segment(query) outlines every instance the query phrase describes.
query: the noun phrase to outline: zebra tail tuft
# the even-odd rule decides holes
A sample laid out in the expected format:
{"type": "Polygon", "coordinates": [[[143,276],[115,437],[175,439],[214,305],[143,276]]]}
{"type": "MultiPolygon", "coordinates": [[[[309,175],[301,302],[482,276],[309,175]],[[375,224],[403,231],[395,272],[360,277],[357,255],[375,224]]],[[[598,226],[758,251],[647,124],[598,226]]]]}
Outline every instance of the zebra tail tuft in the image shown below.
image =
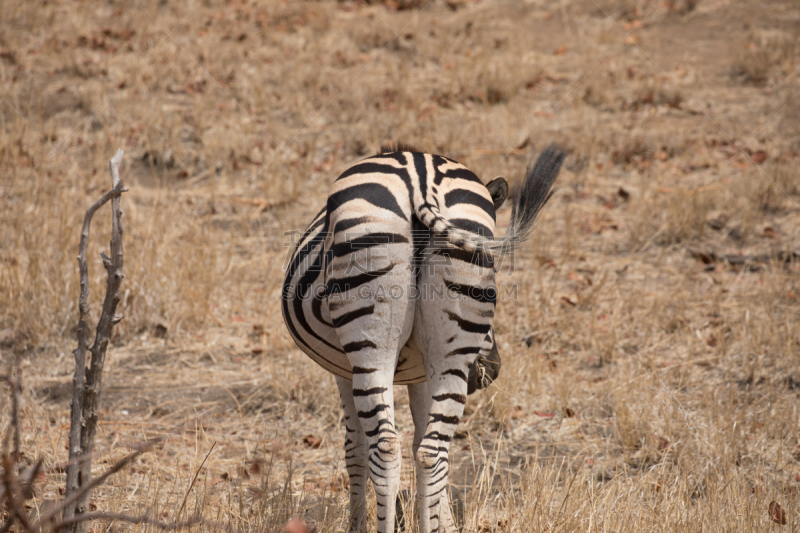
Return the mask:
{"type": "Polygon", "coordinates": [[[508,230],[500,242],[501,246],[494,248],[502,253],[509,252],[517,248],[531,237],[536,219],[541,210],[551,197],[553,193],[552,187],[558,175],[563,162],[566,156],[566,151],[555,145],[551,145],[541,153],[533,166],[529,164],[523,184],[514,194],[511,217],[508,230]]]}

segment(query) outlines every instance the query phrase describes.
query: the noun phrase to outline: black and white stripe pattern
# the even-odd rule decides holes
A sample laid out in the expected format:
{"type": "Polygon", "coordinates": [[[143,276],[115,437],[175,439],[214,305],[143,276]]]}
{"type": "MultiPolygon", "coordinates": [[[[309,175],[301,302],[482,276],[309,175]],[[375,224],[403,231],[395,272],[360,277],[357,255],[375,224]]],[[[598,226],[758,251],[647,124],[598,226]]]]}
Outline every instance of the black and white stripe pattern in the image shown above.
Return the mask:
{"type": "Polygon", "coordinates": [[[287,269],[282,306],[285,321],[294,340],[305,353],[336,376],[346,420],[346,464],[350,478],[351,528],[360,532],[365,526],[366,480],[371,478],[377,497],[378,532],[392,532],[395,520],[395,500],[399,487],[401,453],[394,422],[393,384],[408,384],[415,429],[413,449],[417,466],[417,501],[422,532],[454,529],[447,499],[449,443],[462,414],[467,394],[486,386],[498,375],[499,361],[492,326],[497,293],[494,277],[494,259],[529,236],[537,214],[547,200],[565,153],[549,147],[529,172],[515,199],[508,233],[502,240],[494,240],[495,210],[508,194],[505,180],[499,177],[486,187],[472,171],[447,157],[409,150],[390,150],[357,163],[343,173],[331,187],[326,208],[318,213],[300,240],[287,269]]]}

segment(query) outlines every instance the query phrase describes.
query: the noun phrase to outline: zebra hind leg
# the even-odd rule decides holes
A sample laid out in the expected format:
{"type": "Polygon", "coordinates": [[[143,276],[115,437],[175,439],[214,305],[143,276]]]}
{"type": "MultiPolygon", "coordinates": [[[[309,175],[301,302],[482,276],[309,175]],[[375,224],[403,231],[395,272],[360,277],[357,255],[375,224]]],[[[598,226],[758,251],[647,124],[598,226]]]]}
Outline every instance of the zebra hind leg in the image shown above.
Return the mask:
{"type": "MultiPolygon", "coordinates": [[[[418,299],[412,333],[415,345],[424,347],[423,357],[427,374],[427,418],[423,434],[415,454],[417,478],[420,533],[445,532],[454,533],[456,529],[449,504],[448,489],[450,444],[463,412],[467,397],[469,372],[478,357],[487,357],[493,347],[491,332],[496,292],[493,271],[489,266],[474,265],[465,261],[454,261],[442,269],[431,261],[422,264],[418,278],[419,287],[450,287],[445,298],[434,298],[418,299]]],[[[430,291],[420,290],[424,295],[430,291]]],[[[436,256],[430,253],[426,258],[436,256]]]]}
{"type": "MultiPolygon", "coordinates": [[[[416,457],[423,439],[425,435],[429,418],[431,399],[428,393],[427,382],[408,385],[410,407],[415,428],[414,439],[412,449],[412,455],[416,457]]],[[[441,528],[445,531],[451,531],[455,529],[461,531],[464,523],[458,522],[451,511],[448,489],[441,494],[439,502],[439,511],[438,515],[441,528]]],[[[423,484],[425,477],[418,475],[416,501],[418,507],[428,501],[424,496],[426,488],[423,484]]]]}
{"type": "MultiPolygon", "coordinates": [[[[326,270],[327,300],[332,324],[352,370],[351,396],[355,413],[367,440],[366,466],[376,495],[377,533],[392,533],[395,525],[396,498],[400,485],[401,447],[395,427],[393,385],[399,354],[410,336],[414,317],[414,302],[408,297],[413,282],[411,260],[413,254],[410,236],[398,234],[388,238],[382,233],[365,235],[361,232],[361,240],[337,241],[332,247],[331,259],[326,270]],[[361,246],[368,240],[370,247],[361,246]]],[[[371,214],[376,230],[384,229],[391,230],[397,226],[396,216],[378,225],[375,214],[371,214]]],[[[330,224],[337,224],[333,216],[330,224]]]]}
{"type": "Polygon", "coordinates": [[[366,500],[366,489],[368,477],[368,447],[367,438],[361,426],[353,398],[351,381],[337,376],[336,381],[339,391],[344,413],[346,432],[344,447],[345,451],[345,462],[349,480],[350,512],[349,531],[359,533],[366,531],[367,523],[366,500]]]}
{"type": "Polygon", "coordinates": [[[395,520],[396,500],[400,485],[401,453],[400,445],[394,424],[394,418],[392,382],[393,372],[381,372],[375,368],[354,366],[354,378],[352,384],[353,406],[366,438],[367,448],[365,458],[368,472],[375,492],[377,508],[376,513],[378,533],[393,533],[395,520]]]}
{"type": "Polygon", "coordinates": [[[455,430],[462,415],[466,397],[468,364],[464,364],[462,368],[451,368],[444,372],[439,369],[435,371],[438,381],[429,378],[429,395],[432,400],[424,435],[415,454],[417,478],[417,499],[419,514],[420,533],[443,532],[454,533],[457,528],[451,512],[448,492],[449,476],[449,448],[455,430]]]}
{"type": "MultiPolygon", "coordinates": [[[[395,427],[394,410],[393,383],[399,348],[405,343],[410,327],[400,327],[393,325],[394,321],[387,321],[385,317],[399,316],[398,322],[405,323],[405,315],[392,306],[397,301],[389,300],[381,302],[376,300],[374,304],[375,312],[352,321],[345,326],[336,329],[347,354],[353,371],[353,382],[343,381],[340,386],[340,394],[359,423],[366,441],[366,453],[362,456],[375,492],[377,508],[377,533],[392,533],[395,525],[396,497],[400,487],[401,447],[395,427]]],[[[396,307],[405,306],[402,301],[396,307]]]]}

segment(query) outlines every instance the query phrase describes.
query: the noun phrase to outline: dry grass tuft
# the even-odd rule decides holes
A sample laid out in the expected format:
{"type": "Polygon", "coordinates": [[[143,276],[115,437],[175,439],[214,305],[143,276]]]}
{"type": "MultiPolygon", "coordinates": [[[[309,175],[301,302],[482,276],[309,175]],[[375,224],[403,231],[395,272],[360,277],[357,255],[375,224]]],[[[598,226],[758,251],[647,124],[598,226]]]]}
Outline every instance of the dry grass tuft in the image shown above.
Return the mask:
{"type": "Polygon", "coordinates": [[[762,29],[750,30],[746,43],[735,51],[733,63],[733,73],[743,81],[758,85],[767,84],[770,74],[783,78],[795,72],[800,52],[800,30],[793,28],[790,32],[778,29],[762,29]]]}

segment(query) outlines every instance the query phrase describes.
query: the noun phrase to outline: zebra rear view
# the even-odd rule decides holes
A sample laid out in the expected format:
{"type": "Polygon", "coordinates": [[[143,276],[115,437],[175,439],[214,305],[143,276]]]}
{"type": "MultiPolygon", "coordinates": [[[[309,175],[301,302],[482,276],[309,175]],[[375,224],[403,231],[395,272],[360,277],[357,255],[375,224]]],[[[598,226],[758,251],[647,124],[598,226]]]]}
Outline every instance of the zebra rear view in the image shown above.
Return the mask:
{"type": "Polygon", "coordinates": [[[294,340],[307,355],[335,375],[346,420],[345,457],[350,483],[350,528],[361,532],[366,526],[366,482],[371,479],[377,498],[377,531],[389,533],[395,526],[395,500],[399,491],[401,447],[394,425],[393,384],[407,384],[415,430],[413,449],[417,470],[417,501],[420,532],[455,531],[447,494],[450,441],[463,412],[467,394],[488,385],[497,376],[500,362],[492,328],[497,293],[494,261],[529,238],[538,212],[547,202],[565,154],[553,146],[542,153],[515,196],[508,232],[502,239],[494,239],[495,211],[507,197],[508,187],[503,177],[484,185],[476,175],[452,159],[407,148],[391,149],[359,162],[341,174],[330,189],[326,206],[314,219],[296,247],[286,274],[282,306],[284,319],[294,340]]]}

